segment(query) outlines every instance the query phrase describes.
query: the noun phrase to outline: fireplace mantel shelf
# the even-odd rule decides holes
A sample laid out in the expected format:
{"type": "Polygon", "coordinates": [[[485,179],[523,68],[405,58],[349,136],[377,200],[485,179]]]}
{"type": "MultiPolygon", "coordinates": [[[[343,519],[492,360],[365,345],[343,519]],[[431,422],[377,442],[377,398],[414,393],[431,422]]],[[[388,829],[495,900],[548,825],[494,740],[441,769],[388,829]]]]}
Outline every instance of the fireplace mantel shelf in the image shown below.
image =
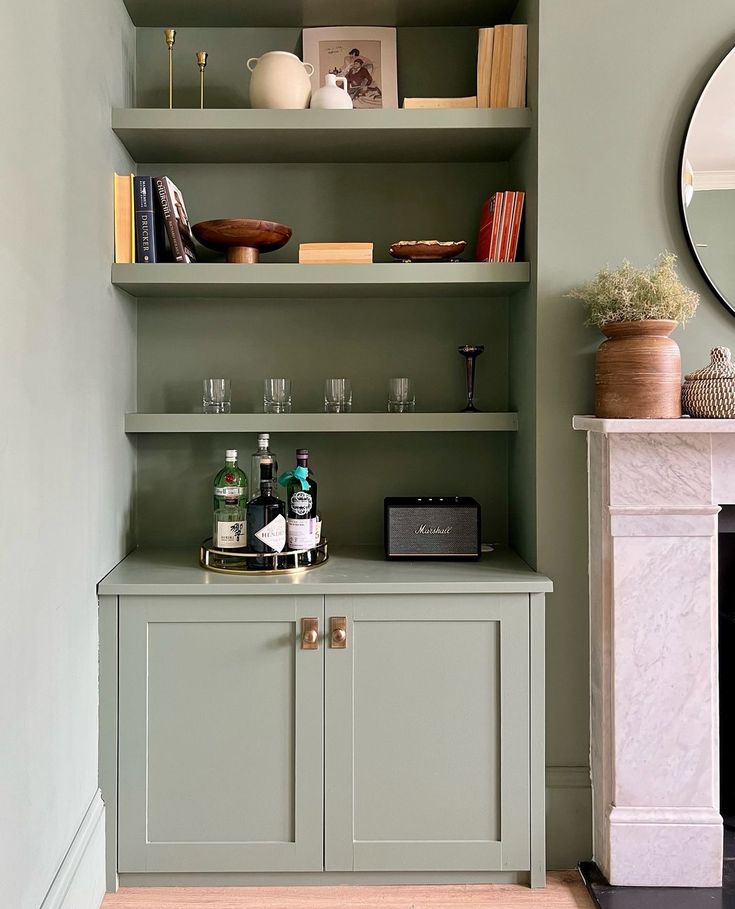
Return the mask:
{"type": "Polygon", "coordinates": [[[698,419],[687,417],[683,417],[679,419],[615,419],[599,418],[592,416],[573,416],[573,428],[577,430],[607,434],[618,433],[639,434],[662,433],[703,433],[710,434],[735,433],[735,419],[698,419]]]}

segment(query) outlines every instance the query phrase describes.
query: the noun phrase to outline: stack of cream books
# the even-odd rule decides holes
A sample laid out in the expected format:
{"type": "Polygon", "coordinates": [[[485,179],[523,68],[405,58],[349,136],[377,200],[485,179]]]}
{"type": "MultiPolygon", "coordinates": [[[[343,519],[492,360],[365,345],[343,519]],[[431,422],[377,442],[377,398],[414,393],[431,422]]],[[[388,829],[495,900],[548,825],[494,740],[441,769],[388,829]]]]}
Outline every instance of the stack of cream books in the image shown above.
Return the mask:
{"type": "Polygon", "coordinates": [[[500,25],[493,28],[480,28],[479,33],[477,68],[477,106],[485,108],[522,108],[526,106],[527,40],[527,26],[523,24],[517,25],[500,25]]]}
{"type": "Polygon", "coordinates": [[[404,98],[404,109],[451,108],[524,108],[526,104],[527,58],[527,24],[505,25],[479,29],[477,64],[477,87],[475,96],[439,98],[404,98]]]}
{"type": "Polygon", "coordinates": [[[299,248],[299,264],[373,264],[373,243],[353,242],[349,243],[332,242],[330,243],[300,243],[299,248]]]}

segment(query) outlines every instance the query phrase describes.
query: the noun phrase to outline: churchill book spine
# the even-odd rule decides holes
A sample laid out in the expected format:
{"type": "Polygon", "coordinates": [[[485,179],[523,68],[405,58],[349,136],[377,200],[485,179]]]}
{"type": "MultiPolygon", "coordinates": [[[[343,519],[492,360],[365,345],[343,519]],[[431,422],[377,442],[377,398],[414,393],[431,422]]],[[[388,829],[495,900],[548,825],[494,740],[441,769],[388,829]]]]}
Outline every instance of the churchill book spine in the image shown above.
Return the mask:
{"type": "Polygon", "coordinates": [[[134,181],[135,235],[136,247],[136,263],[155,263],[159,261],[159,257],[154,208],[153,181],[150,176],[135,176],[134,181]]]}
{"type": "Polygon", "coordinates": [[[165,226],[172,261],[185,263],[189,261],[177,220],[170,180],[164,176],[154,178],[155,188],[159,205],[159,209],[165,226]]]}

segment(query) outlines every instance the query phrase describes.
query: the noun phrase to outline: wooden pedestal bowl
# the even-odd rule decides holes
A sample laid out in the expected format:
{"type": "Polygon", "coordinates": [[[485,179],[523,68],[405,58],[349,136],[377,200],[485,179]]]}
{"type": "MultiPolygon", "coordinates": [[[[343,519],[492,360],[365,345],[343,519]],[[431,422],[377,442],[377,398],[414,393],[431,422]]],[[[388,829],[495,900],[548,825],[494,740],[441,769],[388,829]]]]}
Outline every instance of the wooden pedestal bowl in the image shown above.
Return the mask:
{"type": "Polygon", "coordinates": [[[192,229],[194,235],[201,244],[211,249],[226,253],[226,261],[230,263],[258,263],[261,253],[268,252],[281,248],[292,237],[292,228],[275,222],[252,219],[221,219],[201,222],[194,225],[192,229]]]}

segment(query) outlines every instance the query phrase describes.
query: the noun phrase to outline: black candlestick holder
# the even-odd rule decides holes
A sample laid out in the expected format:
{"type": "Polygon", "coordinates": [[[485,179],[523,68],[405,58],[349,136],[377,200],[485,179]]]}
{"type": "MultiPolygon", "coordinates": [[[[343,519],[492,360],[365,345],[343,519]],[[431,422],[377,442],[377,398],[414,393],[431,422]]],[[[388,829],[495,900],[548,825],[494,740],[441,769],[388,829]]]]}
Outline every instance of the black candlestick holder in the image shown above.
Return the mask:
{"type": "Polygon", "coordinates": [[[484,345],[465,345],[458,348],[458,352],[465,358],[466,364],[467,388],[467,406],[460,412],[481,412],[474,404],[476,363],[477,357],[484,352],[484,345]]]}

